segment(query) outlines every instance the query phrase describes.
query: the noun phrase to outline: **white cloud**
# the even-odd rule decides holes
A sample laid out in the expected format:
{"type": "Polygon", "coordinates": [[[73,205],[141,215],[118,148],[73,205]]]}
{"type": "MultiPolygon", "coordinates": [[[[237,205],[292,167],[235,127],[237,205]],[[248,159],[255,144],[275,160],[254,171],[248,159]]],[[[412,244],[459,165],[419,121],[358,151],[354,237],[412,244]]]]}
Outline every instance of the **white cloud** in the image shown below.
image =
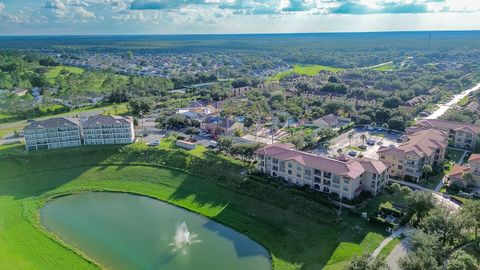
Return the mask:
{"type": "Polygon", "coordinates": [[[0,13],[2,13],[2,12],[5,8],[5,4],[2,2],[0,2],[0,13]]]}

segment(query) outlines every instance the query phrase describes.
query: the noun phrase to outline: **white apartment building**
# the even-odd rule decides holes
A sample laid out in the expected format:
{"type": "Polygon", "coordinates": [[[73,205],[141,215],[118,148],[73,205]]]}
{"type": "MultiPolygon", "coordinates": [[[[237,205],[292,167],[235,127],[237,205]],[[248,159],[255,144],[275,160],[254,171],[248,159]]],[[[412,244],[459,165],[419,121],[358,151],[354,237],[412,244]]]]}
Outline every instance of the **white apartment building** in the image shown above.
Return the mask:
{"type": "Polygon", "coordinates": [[[128,144],[134,142],[135,137],[134,132],[133,119],[130,117],[119,116],[103,115],[90,116],[89,118],[80,125],[82,126],[83,140],[85,145],[100,144],[128,144]]]}
{"type": "Polygon", "coordinates": [[[45,120],[31,122],[24,130],[25,142],[27,151],[45,149],[49,149],[70,147],[81,146],[81,136],[79,122],[75,119],[70,119],[61,117],[59,118],[53,118],[45,120]]]}
{"type": "Polygon", "coordinates": [[[387,181],[387,167],[383,162],[364,158],[360,159],[349,159],[345,157],[339,160],[318,156],[308,153],[292,149],[290,146],[283,144],[273,144],[255,151],[258,170],[271,176],[280,178],[290,183],[300,186],[305,186],[321,192],[330,193],[336,193],[343,198],[352,199],[359,195],[363,191],[369,191],[374,195],[381,191],[387,181]]]}

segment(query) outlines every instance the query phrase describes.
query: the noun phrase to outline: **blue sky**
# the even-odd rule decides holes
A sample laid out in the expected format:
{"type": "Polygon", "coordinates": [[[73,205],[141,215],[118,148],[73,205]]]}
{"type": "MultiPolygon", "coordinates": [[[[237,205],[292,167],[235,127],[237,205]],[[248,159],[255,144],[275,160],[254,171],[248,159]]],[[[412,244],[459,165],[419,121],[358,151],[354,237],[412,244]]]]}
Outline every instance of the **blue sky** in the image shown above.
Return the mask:
{"type": "Polygon", "coordinates": [[[258,1],[246,0],[32,0],[0,0],[0,35],[65,34],[150,34],[249,33],[314,32],[400,31],[411,30],[480,30],[480,0],[262,0],[258,1]]]}

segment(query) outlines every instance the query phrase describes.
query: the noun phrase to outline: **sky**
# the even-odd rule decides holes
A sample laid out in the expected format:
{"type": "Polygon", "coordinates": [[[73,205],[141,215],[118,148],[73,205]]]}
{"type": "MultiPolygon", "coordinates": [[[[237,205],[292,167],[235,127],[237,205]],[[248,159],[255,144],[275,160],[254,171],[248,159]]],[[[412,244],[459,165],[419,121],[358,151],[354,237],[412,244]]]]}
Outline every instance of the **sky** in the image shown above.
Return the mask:
{"type": "Polygon", "coordinates": [[[0,0],[0,35],[77,35],[158,34],[282,33],[309,32],[358,32],[391,31],[445,30],[480,30],[480,0],[262,0],[258,1],[248,0],[0,0]]]}

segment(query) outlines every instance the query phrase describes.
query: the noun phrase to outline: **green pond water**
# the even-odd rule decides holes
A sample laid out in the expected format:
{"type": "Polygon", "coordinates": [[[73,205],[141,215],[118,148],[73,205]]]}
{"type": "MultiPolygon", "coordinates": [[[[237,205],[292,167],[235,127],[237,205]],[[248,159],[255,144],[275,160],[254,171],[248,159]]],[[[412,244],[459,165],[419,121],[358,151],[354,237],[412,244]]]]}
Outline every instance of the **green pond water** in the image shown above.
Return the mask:
{"type": "Polygon", "coordinates": [[[41,224],[48,230],[56,234],[65,241],[108,269],[195,270],[264,270],[271,269],[269,254],[262,246],[240,233],[234,230],[199,215],[151,198],[123,193],[89,192],[57,198],[47,203],[40,211],[41,224]]]}

